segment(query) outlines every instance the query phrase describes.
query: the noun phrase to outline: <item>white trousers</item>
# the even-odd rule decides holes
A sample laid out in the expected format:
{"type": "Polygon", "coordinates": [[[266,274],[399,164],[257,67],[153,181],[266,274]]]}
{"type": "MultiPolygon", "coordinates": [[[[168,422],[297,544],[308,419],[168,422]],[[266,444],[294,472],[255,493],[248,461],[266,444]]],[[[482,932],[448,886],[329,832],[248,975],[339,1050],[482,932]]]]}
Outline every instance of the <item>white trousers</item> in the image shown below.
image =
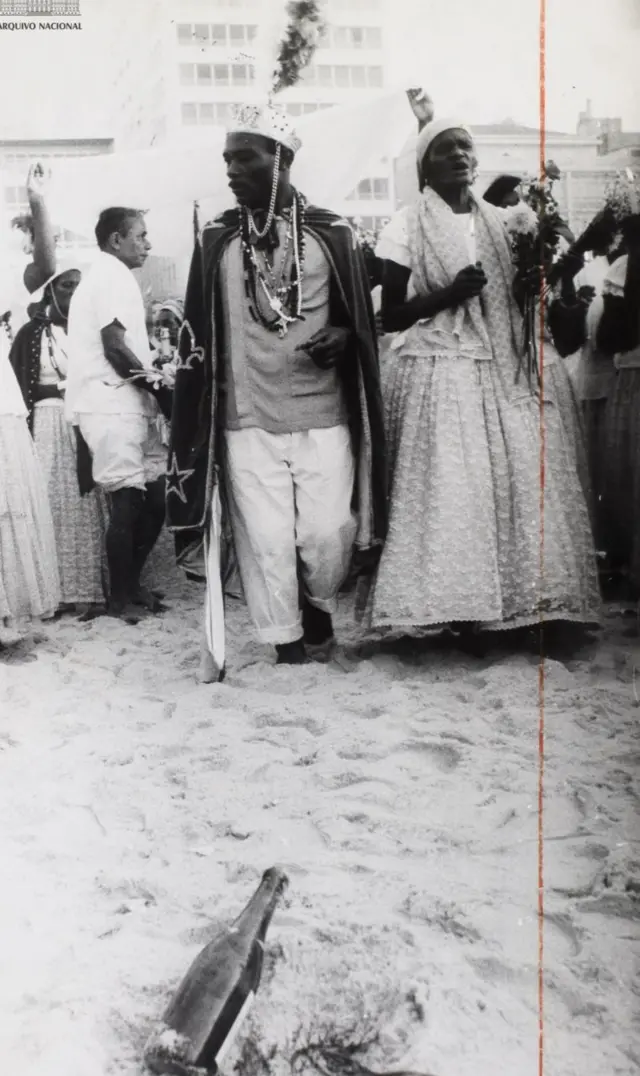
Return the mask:
{"type": "Polygon", "coordinates": [[[108,492],[114,492],[124,488],[134,488],[144,491],[147,484],[165,475],[167,451],[160,438],[157,419],[134,414],[92,414],[82,413],[77,416],[79,428],[92,456],[92,471],[94,483],[108,492]]]}
{"type": "Polygon", "coordinates": [[[348,426],[341,426],[280,435],[253,428],[226,432],[227,486],[231,524],[245,598],[260,642],[275,644],[291,643],[302,636],[296,553],[301,561],[303,587],[311,604],[331,614],[336,611],[338,591],[348,571],[358,523],[351,509],[355,470],[348,426]]]}

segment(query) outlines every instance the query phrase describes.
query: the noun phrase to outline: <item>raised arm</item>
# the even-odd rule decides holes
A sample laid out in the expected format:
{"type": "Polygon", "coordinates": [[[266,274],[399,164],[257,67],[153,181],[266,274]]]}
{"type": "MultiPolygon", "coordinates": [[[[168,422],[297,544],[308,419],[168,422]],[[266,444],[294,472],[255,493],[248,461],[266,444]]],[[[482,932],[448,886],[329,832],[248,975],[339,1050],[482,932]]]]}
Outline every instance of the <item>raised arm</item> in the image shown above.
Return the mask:
{"type": "Polygon", "coordinates": [[[56,262],[55,235],[46,203],[45,192],[46,183],[43,165],[37,164],[30,168],[27,179],[27,190],[32,220],[34,241],[33,246],[33,261],[26,267],[23,280],[26,288],[31,294],[43,285],[55,272],[56,262]]]}

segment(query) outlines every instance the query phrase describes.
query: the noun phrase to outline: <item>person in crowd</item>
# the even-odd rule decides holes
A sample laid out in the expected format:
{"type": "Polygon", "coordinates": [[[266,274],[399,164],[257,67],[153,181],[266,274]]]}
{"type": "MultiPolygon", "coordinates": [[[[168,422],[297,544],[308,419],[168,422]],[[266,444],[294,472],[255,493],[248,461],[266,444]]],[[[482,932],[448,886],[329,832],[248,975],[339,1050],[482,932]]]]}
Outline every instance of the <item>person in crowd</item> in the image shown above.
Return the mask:
{"type": "Polygon", "coordinates": [[[43,289],[34,317],[20,329],[13,343],[10,358],[28,410],[28,422],[47,484],[48,496],[53,518],[61,589],[61,611],[69,611],[83,605],[85,615],[90,615],[104,604],[103,556],[104,506],[97,490],[90,488],[90,471],[86,473],[86,447],[64,415],[64,398],[68,368],[67,323],[71,299],[80,281],[81,272],[75,263],[66,265],[61,263],[43,289]]]}
{"type": "Polygon", "coordinates": [[[155,318],[155,329],[156,337],[164,329],[168,329],[170,344],[173,349],[177,348],[180,329],[183,321],[184,313],[184,304],[182,300],[177,298],[169,298],[158,305],[155,318]]]}
{"type": "Polygon", "coordinates": [[[600,608],[596,567],[587,507],[580,483],[574,448],[549,384],[545,392],[545,450],[544,522],[541,517],[540,401],[525,377],[518,379],[521,319],[514,297],[512,254],[502,212],[474,196],[470,186],[476,165],[475,145],[469,129],[459,121],[442,119],[428,123],[418,136],[417,153],[422,192],[416,204],[400,211],[381,234],[377,253],[385,260],[382,307],[384,328],[401,334],[390,356],[385,388],[385,411],[389,453],[390,485],[390,529],[367,605],[367,621],[375,628],[451,627],[463,644],[474,646],[477,628],[507,629],[549,621],[598,622],[600,608]]]}
{"type": "Polygon", "coordinates": [[[29,317],[29,306],[33,301],[32,296],[53,274],[56,264],[56,235],[51,220],[46,198],[47,177],[42,164],[36,163],[30,167],[27,177],[26,187],[30,213],[14,218],[11,223],[12,231],[19,245],[21,257],[25,262],[23,270],[12,283],[10,290],[3,298],[11,315],[11,328],[13,336],[29,317]]]}
{"type": "Polygon", "coordinates": [[[606,505],[607,467],[604,435],[607,403],[615,384],[616,372],[612,356],[603,354],[598,348],[596,337],[603,310],[603,287],[611,266],[623,252],[624,244],[615,224],[599,213],[580,236],[569,252],[558,262],[557,273],[561,294],[551,305],[549,318],[555,342],[562,356],[572,356],[569,360],[574,366],[572,373],[582,413],[589,479],[591,489],[594,532],[597,547],[602,558],[601,565],[603,579],[611,574],[611,540],[609,514],[606,505]],[[584,256],[588,251],[593,256],[585,263],[584,256]]]}
{"type": "MultiPolygon", "coordinates": [[[[0,451],[2,462],[0,469],[0,647],[16,642],[24,636],[30,624],[54,616],[60,600],[60,590],[53,523],[47,496],[46,484],[27,423],[27,409],[9,359],[12,336],[11,318],[16,290],[10,271],[5,264],[0,282],[1,300],[4,315],[0,320],[0,451]]],[[[23,284],[28,296],[47,280],[54,268],[55,246],[44,198],[44,173],[39,165],[30,171],[27,183],[32,212],[31,261],[24,272],[23,284]]]]}
{"type": "Polygon", "coordinates": [[[521,177],[506,174],[502,174],[494,179],[485,192],[484,199],[488,203],[500,208],[506,208],[516,205],[520,200],[519,188],[522,181],[521,177]]]}
{"type": "Polygon", "coordinates": [[[143,213],[127,207],[112,207],[101,212],[95,231],[100,253],[74,293],[69,312],[69,363],[65,405],[68,420],[77,425],[91,455],[93,480],[107,495],[109,518],[106,539],[109,580],[108,615],[135,621],[135,605],[159,612],[158,598],[140,585],[142,570],[163,526],[165,453],[158,430],[158,391],[146,329],[144,301],[133,271],[143,266],[151,246],[143,213]]]}
{"type": "Polygon", "coordinates": [[[623,234],[627,252],[617,259],[610,268],[603,285],[602,312],[595,331],[596,347],[601,354],[613,360],[617,371],[607,402],[604,420],[603,447],[603,466],[604,510],[607,514],[611,538],[611,558],[613,567],[624,570],[628,575],[632,597],[637,600],[640,596],[640,214],[624,221],[623,234]]]}
{"type": "Polygon", "coordinates": [[[215,474],[220,473],[246,600],[259,640],[275,646],[279,664],[299,664],[307,660],[309,647],[331,648],[338,592],[353,563],[354,571],[370,569],[385,533],[385,455],[374,318],[364,259],[348,223],[332,213],[309,205],[292,184],[289,171],[300,143],[286,115],[271,107],[247,106],[239,110],[227,136],[224,154],[229,183],[239,205],[205,227],[195,251],[186,298],[181,358],[175,384],[167,504],[169,525],[176,533],[180,562],[185,566],[203,543],[215,474]]]}

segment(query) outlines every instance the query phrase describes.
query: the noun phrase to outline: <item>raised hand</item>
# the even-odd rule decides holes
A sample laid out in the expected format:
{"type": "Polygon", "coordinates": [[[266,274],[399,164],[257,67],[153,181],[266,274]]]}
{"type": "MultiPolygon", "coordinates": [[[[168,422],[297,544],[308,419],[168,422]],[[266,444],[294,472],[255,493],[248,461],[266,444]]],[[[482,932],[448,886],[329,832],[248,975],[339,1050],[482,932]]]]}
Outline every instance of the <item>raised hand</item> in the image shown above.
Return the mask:
{"type": "Polygon", "coordinates": [[[30,167],[27,177],[27,181],[26,185],[28,198],[30,203],[42,201],[44,200],[50,176],[49,172],[45,170],[43,165],[38,162],[30,167]]]}
{"type": "Polygon", "coordinates": [[[418,121],[419,131],[434,118],[434,107],[431,99],[422,88],[413,88],[406,91],[410,106],[418,121]]]}

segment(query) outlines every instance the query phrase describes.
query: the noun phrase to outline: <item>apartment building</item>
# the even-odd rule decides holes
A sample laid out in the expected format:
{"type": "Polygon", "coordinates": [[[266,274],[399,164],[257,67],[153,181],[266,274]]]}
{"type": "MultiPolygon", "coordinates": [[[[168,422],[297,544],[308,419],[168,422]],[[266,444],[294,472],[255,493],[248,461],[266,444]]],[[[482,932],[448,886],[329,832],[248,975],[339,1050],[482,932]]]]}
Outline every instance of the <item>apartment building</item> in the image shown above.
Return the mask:
{"type": "MultiPolygon", "coordinates": [[[[135,149],[207,138],[207,129],[227,122],[233,105],[246,99],[252,89],[254,74],[251,56],[262,19],[269,13],[265,0],[147,0],[132,6],[126,39],[119,38],[120,62],[114,73],[112,122],[116,133],[116,149],[135,149]]],[[[294,117],[361,99],[386,87],[389,60],[387,26],[389,0],[325,0],[326,32],[308,69],[298,84],[279,95],[281,105],[294,117]]],[[[392,212],[394,201],[392,161],[382,160],[375,175],[364,176],[349,198],[333,209],[361,219],[365,227],[373,227],[392,212]]]]}

